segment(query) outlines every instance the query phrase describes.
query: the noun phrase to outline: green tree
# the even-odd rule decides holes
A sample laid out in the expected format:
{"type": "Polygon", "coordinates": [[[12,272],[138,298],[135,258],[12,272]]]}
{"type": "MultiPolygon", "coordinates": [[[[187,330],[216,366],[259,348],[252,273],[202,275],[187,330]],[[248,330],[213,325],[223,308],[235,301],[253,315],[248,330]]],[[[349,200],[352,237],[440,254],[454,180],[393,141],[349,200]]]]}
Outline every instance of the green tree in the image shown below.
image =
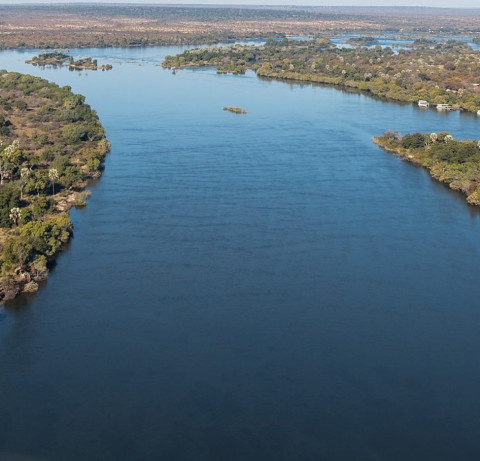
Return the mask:
{"type": "Polygon", "coordinates": [[[402,145],[403,147],[408,149],[417,148],[421,148],[425,147],[426,142],[425,137],[423,134],[419,133],[413,133],[415,134],[411,134],[405,135],[402,139],[402,145]]]}
{"type": "Polygon", "coordinates": [[[11,227],[12,223],[10,216],[10,209],[20,206],[20,201],[19,192],[17,188],[12,184],[4,184],[0,189],[0,227],[11,227]]]}

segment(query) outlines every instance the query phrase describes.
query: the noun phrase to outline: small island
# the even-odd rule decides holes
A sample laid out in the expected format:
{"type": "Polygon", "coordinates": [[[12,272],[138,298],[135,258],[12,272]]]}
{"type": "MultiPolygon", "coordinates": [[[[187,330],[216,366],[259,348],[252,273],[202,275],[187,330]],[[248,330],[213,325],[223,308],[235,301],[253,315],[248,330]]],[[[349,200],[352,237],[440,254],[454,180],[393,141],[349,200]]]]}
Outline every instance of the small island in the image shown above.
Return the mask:
{"type": "Polygon", "coordinates": [[[99,70],[106,71],[110,70],[114,67],[109,64],[99,66],[97,60],[90,57],[82,58],[76,61],[71,57],[69,59],[69,70],[99,70]]]}
{"type": "Polygon", "coordinates": [[[70,70],[99,70],[106,71],[110,70],[114,67],[111,64],[99,65],[97,60],[90,57],[81,58],[77,60],[63,52],[57,51],[50,52],[45,52],[33,57],[32,59],[24,61],[28,64],[31,64],[35,66],[40,66],[61,67],[67,65],[70,70]]]}
{"type": "Polygon", "coordinates": [[[58,253],[67,243],[73,232],[73,227],[67,211],[73,206],[84,206],[88,195],[85,189],[89,182],[100,177],[104,158],[110,148],[104,130],[95,111],[86,103],[84,96],[72,93],[70,86],[60,87],[41,78],[0,70],[0,303],[13,299],[20,293],[37,291],[40,282],[46,279],[58,253]]]}
{"type": "Polygon", "coordinates": [[[35,66],[49,66],[56,67],[64,65],[65,62],[69,60],[70,57],[66,54],[62,52],[56,51],[52,51],[50,52],[45,52],[33,57],[32,59],[24,61],[28,64],[31,64],[35,66]]]}
{"type": "Polygon", "coordinates": [[[370,46],[378,44],[378,40],[374,37],[352,37],[347,40],[347,43],[351,45],[358,46],[370,46]]]}
{"type": "Polygon", "coordinates": [[[229,111],[233,113],[240,114],[246,114],[247,112],[246,110],[236,107],[226,106],[222,108],[225,111],[229,111]]]}
{"type": "Polygon", "coordinates": [[[472,205],[480,206],[480,140],[456,140],[447,132],[422,134],[418,133],[408,134],[401,136],[396,132],[391,131],[374,138],[373,141],[382,148],[399,156],[403,159],[416,165],[426,168],[433,178],[448,185],[451,189],[461,191],[466,197],[467,202],[472,205]]]}

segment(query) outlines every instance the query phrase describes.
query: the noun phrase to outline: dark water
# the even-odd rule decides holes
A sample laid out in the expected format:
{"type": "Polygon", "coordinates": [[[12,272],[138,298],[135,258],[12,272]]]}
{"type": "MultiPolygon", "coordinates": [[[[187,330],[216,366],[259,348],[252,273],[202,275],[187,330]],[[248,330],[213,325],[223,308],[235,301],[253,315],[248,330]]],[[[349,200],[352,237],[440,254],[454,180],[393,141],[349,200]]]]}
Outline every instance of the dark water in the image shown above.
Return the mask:
{"type": "Polygon", "coordinates": [[[211,70],[172,74],[155,65],[178,49],[152,49],[81,50],[115,66],[112,72],[71,73],[66,70],[43,70],[21,64],[30,53],[0,53],[0,67],[39,74],[84,94],[101,117],[113,146],[103,178],[93,189],[87,209],[72,213],[77,234],[45,286],[34,297],[22,298],[0,310],[0,460],[452,460],[477,460],[480,449],[480,223],[479,214],[465,204],[463,197],[432,181],[426,173],[376,148],[370,137],[388,130],[450,131],[457,137],[480,137],[477,117],[420,110],[413,106],[387,103],[333,89],[262,81],[253,76],[218,76],[211,70]],[[244,107],[249,114],[240,116],[220,110],[225,105],[244,107]]]}

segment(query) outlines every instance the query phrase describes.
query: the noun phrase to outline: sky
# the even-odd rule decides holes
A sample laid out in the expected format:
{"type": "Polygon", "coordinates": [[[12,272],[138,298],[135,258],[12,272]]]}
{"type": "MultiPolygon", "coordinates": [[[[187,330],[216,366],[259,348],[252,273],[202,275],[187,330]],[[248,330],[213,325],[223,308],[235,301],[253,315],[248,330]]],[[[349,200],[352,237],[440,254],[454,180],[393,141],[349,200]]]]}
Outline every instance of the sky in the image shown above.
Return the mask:
{"type": "Polygon", "coordinates": [[[143,4],[147,3],[154,4],[221,4],[228,5],[226,4],[238,5],[242,4],[249,5],[255,4],[268,5],[298,5],[333,6],[345,5],[360,6],[426,6],[435,7],[480,8],[480,0],[460,0],[456,1],[448,0],[79,0],[0,0],[0,4],[11,4],[46,3],[50,4],[57,3],[118,3],[143,4]]]}

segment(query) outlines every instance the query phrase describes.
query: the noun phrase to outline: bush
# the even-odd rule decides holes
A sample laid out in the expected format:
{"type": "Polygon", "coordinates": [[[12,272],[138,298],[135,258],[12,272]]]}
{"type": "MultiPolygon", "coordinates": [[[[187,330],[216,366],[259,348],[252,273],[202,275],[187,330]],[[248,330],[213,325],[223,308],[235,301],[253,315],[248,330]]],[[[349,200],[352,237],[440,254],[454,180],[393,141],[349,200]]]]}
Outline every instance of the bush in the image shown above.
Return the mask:
{"type": "Polygon", "coordinates": [[[55,156],[54,150],[50,148],[47,148],[42,152],[40,157],[42,161],[47,162],[51,162],[54,160],[55,156]]]}
{"type": "Polygon", "coordinates": [[[6,119],[3,115],[0,114],[0,135],[3,136],[9,136],[10,134],[10,128],[8,128],[12,125],[10,121],[6,119]]]}
{"type": "Polygon", "coordinates": [[[35,132],[32,136],[32,142],[37,146],[41,146],[49,144],[50,142],[48,135],[45,133],[41,133],[35,132]]]}
{"type": "Polygon", "coordinates": [[[420,133],[416,133],[412,134],[409,134],[405,135],[402,139],[402,147],[409,149],[421,148],[425,147],[426,143],[426,140],[424,135],[420,133]]]}
{"type": "Polygon", "coordinates": [[[59,180],[59,184],[65,187],[70,188],[74,186],[82,179],[82,175],[78,167],[70,165],[66,167],[62,175],[59,180]]]}
{"type": "Polygon", "coordinates": [[[32,202],[32,206],[33,214],[37,217],[39,217],[51,210],[53,207],[54,203],[53,199],[50,198],[45,196],[39,196],[35,198],[34,198],[32,202]]]}
{"type": "Polygon", "coordinates": [[[25,186],[24,190],[26,194],[40,194],[45,193],[50,185],[50,181],[48,177],[48,171],[44,170],[35,170],[31,175],[28,180],[25,186]]]}
{"type": "Polygon", "coordinates": [[[20,205],[20,193],[17,187],[10,183],[8,184],[4,184],[0,189],[0,227],[11,227],[13,223],[9,216],[11,209],[20,205]]]}
{"type": "Polygon", "coordinates": [[[47,259],[52,257],[60,248],[64,244],[68,241],[73,230],[73,226],[67,214],[60,214],[46,221],[31,221],[21,228],[21,236],[26,238],[26,240],[32,244],[33,249],[36,254],[41,254],[46,255],[47,259]]]}
{"type": "Polygon", "coordinates": [[[9,272],[17,266],[25,267],[32,257],[34,250],[32,242],[27,238],[23,236],[14,236],[16,237],[11,237],[6,241],[1,254],[2,264],[2,273],[3,275],[9,272]]]}
{"type": "Polygon", "coordinates": [[[27,109],[27,103],[25,101],[21,100],[15,100],[14,105],[16,108],[23,111],[27,109]]]}
{"type": "Polygon", "coordinates": [[[81,125],[72,124],[66,126],[62,131],[65,141],[69,144],[77,144],[83,141],[87,140],[87,130],[81,125]]]}

